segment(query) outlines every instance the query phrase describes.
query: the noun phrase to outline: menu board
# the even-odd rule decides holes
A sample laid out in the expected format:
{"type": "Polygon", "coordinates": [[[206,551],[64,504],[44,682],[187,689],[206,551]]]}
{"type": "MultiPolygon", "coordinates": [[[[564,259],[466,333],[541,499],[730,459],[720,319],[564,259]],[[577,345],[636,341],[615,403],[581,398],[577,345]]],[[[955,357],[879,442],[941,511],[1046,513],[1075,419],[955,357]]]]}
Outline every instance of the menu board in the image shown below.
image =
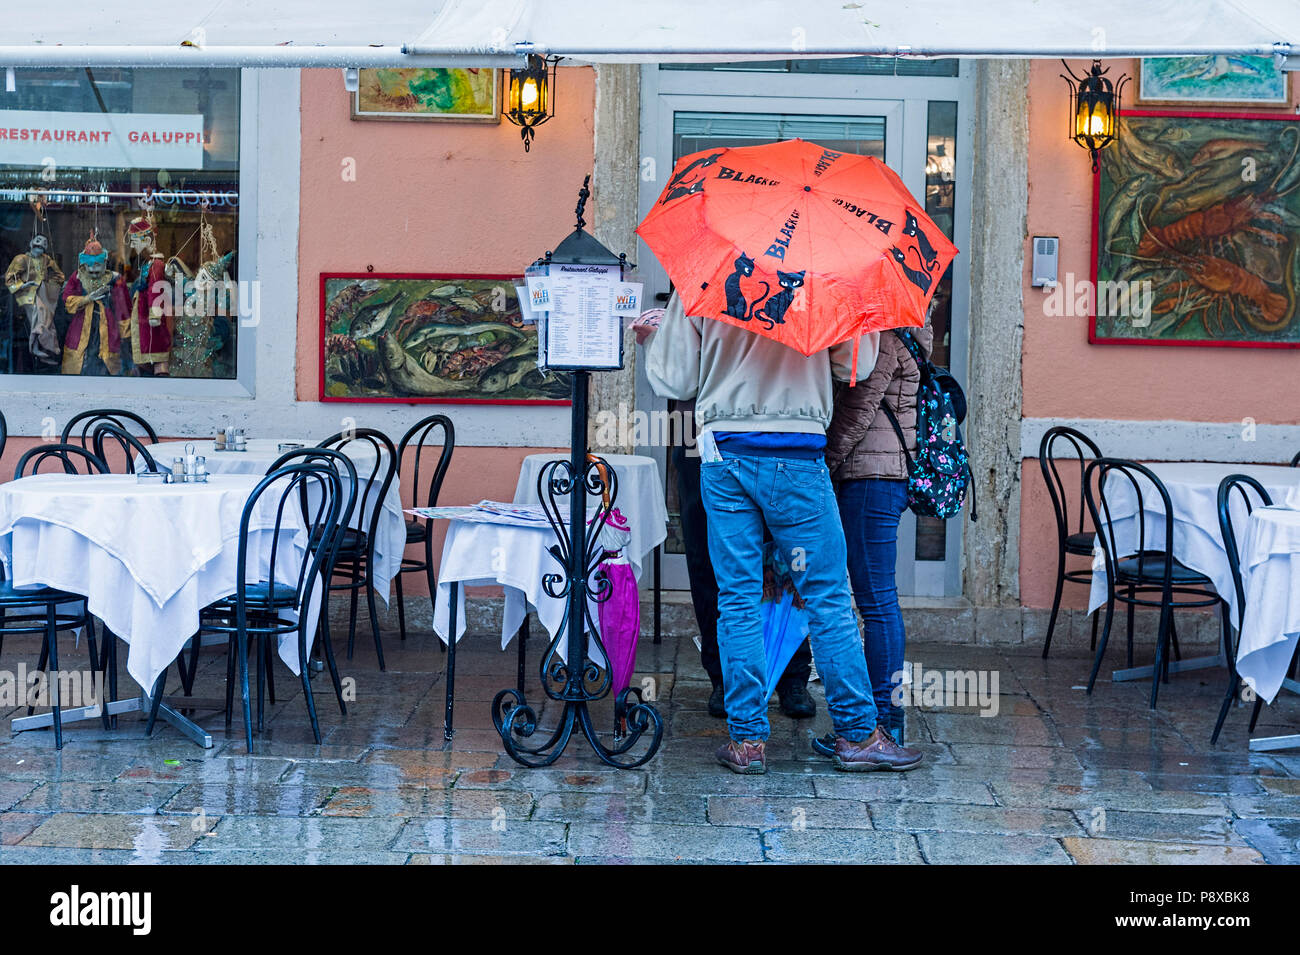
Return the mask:
{"type": "Polygon", "coordinates": [[[623,364],[622,319],[615,311],[617,294],[622,285],[620,267],[557,263],[551,262],[542,276],[532,269],[526,279],[532,311],[539,316],[539,365],[552,369],[609,370],[621,368],[623,364]]]}

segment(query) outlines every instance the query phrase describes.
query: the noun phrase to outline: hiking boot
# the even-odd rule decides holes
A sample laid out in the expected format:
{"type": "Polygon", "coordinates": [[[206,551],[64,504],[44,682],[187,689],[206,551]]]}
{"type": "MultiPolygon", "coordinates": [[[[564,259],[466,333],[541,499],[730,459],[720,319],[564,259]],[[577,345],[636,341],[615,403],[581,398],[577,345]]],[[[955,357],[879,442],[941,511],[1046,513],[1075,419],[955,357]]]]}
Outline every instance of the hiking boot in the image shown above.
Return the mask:
{"type": "Polygon", "coordinates": [[[814,717],[816,713],[815,702],[808,692],[806,685],[802,684],[796,684],[789,687],[778,686],[779,706],[781,712],[788,717],[795,719],[805,719],[814,717]]]}
{"type": "Polygon", "coordinates": [[[710,695],[708,702],[708,711],[710,716],[720,719],[725,719],[726,715],[723,686],[719,684],[714,686],[710,695]]]}
{"type": "Polygon", "coordinates": [[[849,772],[892,771],[907,771],[921,764],[923,754],[919,751],[905,748],[898,745],[886,730],[878,726],[866,740],[854,742],[840,736],[836,741],[832,759],[836,769],[849,772]]]}
{"type": "Polygon", "coordinates": [[[742,742],[730,741],[718,749],[715,754],[718,762],[737,774],[762,774],[766,773],[765,758],[765,741],[755,739],[742,742]]]}

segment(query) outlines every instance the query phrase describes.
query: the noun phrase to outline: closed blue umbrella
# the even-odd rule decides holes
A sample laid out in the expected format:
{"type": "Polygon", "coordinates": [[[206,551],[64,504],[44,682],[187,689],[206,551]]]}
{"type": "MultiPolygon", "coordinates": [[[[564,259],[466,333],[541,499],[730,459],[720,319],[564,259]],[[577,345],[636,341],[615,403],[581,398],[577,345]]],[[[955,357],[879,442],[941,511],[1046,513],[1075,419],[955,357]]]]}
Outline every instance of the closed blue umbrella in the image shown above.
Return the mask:
{"type": "Polygon", "coordinates": [[[766,667],[766,698],[770,699],[776,688],[778,682],[797,649],[807,637],[809,632],[808,616],[803,600],[796,589],[788,566],[774,542],[768,541],[764,549],[763,574],[763,593],[761,609],[766,667]]]}

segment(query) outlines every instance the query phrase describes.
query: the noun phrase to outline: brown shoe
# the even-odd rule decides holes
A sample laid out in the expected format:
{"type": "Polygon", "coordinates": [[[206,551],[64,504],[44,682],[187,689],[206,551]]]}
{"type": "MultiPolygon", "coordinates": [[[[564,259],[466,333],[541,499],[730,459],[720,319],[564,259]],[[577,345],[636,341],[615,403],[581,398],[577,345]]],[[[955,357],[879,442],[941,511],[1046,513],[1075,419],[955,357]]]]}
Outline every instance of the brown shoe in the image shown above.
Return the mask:
{"type": "Polygon", "coordinates": [[[878,726],[865,741],[851,741],[841,736],[837,738],[832,759],[836,768],[846,772],[905,771],[918,767],[924,755],[919,751],[899,746],[887,731],[878,726]]]}
{"type": "Polygon", "coordinates": [[[718,762],[732,771],[741,774],[762,774],[766,773],[765,758],[765,742],[760,740],[747,740],[743,742],[737,742],[733,740],[718,749],[715,754],[718,762]]]}

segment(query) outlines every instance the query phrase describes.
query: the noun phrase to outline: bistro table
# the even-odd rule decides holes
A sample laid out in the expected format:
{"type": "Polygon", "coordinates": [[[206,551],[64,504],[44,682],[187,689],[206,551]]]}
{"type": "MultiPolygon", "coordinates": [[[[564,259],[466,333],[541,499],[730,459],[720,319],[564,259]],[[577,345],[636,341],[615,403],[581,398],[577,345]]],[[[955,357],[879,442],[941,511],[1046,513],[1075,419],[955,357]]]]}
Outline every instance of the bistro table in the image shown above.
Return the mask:
{"type": "MultiPolygon", "coordinates": [[[[129,646],[127,671],[143,689],[139,699],[109,702],[109,715],[149,709],[148,694],[199,628],[201,609],[235,592],[239,573],[238,551],[241,514],[260,477],[252,475],[214,475],[203,484],[139,484],[134,475],[73,475],[45,473],[0,485],[0,558],[16,590],[46,586],[85,596],[89,612],[129,646]]],[[[267,492],[249,521],[249,579],[264,579],[268,573],[279,495],[267,492]]],[[[294,587],[308,540],[298,508],[284,509],[276,557],[276,579],[294,587]]],[[[212,747],[211,735],[164,703],[159,714],[204,748],[212,747]]],[[[297,633],[280,636],[278,654],[295,674],[299,673],[297,633]]],[[[51,713],[13,720],[14,731],[52,724],[51,713]]],[[[63,722],[99,717],[98,706],[64,711],[63,722]]],[[[320,599],[317,588],[307,633],[314,634],[320,599]]]]}
{"type": "MultiPolygon", "coordinates": [[[[281,443],[301,444],[305,449],[315,446],[318,442],[299,438],[249,438],[246,451],[216,450],[211,439],[194,441],[164,442],[147,448],[161,469],[168,470],[174,457],[184,457],[186,444],[193,444],[196,454],[205,456],[208,472],[215,474],[242,474],[263,476],[283,453],[278,449],[281,443]]],[[[376,531],[374,576],[376,589],[385,604],[389,603],[391,583],[399,572],[406,543],[406,527],[400,495],[399,476],[395,473],[387,495],[376,531]]],[[[358,470],[359,494],[364,488],[365,478],[374,470],[375,449],[367,440],[349,442],[343,449],[358,470]]],[[[365,528],[373,513],[374,503],[371,499],[363,512],[357,508],[349,525],[358,529],[365,528]]]]}
{"type": "MultiPolygon", "coordinates": [[[[1300,510],[1282,504],[1253,510],[1241,539],[1241,565],[1246,604],[1238,646],[1237,672],[1262,700],[1271,704],[1281,688],[1300,693],[1300,683],[1287,675],[1300,638],[1300,510]]],[[[1250,748],[1258,752],[1300,746],[1300,734],[1251,740],[1250,748]]]]}
{"type": "MultiPolygon", "coordinates": [[[[1210,578],[1216,592],[1229,604],[1232,620],[1239,620],[1235,588],[1219,526],[1217,504],[1218,485],[1229,474],[1244,474],[1259,480],[1274,501],[1279,501],[1300,486],[1300,469],[1282,466],[1207,462],[1168,462],[1147,464],[1166,487],[1172,503],[1174,556],[1186,566],[1210,578]]],[[[1166,526],[1160,496],[1151,488],[1143,488],[1146,542],[1138,542],[1138,508],[1131,482],[1120,478],[1107,491],[1116,548],[1120,556],[1136,553],[1142,546],[1163,550],[1166,526]]],[[[1093,577],[1088,612],[1092,613],[1107,604],[1107,576],[1099,542],[1094,545],[1093,577]]],[[[1222,649],[1217,655],[1170,662],[1168,668],[1172,672],[1227,665],[1222,649]]],[[[1112,680],[1116,682],[1138,679],[1153,675],[1152,665],[1113,671],[1112,680]]],[[[1245,507],[1237,495],[1230,501],[1230,515],[1239,536],[1246,521],[1245,507]]]]}
{"type": "MultiPolygon", "coordinates": [[[[600,454],[617,476],[617,492],[613,504],[626,516],[631,532],[631,541],[625,552],[635,576],[639,582],[645,556],[653,551],[653,631],[655,644],[661,642],[661,564],[662,544],[667,538],[668,515],[663,487],[656,460],[648,456],[620,454],[600,454]]],[[[544,466],[552,461],[569,459],[569,452],[532,454],[526,457],[522,463],[513,503],[526,504],[539,504],[538,478],[544,466]]]]}

